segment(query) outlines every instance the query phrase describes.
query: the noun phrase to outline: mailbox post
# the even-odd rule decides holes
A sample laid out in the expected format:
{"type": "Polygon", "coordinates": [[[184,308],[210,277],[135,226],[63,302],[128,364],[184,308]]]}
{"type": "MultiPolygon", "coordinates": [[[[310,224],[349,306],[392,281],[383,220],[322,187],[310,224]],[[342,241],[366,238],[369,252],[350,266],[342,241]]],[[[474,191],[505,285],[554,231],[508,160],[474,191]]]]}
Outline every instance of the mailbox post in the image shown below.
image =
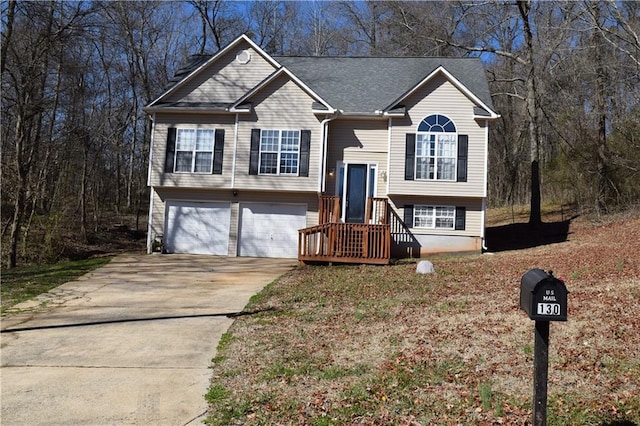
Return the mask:
{"type": "Polygon", "coordinates": [[[522,276],[520,292],[520,306],[528,315],[530,319],[535,320],[534,357],[534,384],[533,407],[533,426],[546,426],[547,396],[548,368],[549,321],[567,321],[567,298],[568,292],[563,281],[554,277],[552,271],[548,273],[540,269],[531,269],[522,276]]]}

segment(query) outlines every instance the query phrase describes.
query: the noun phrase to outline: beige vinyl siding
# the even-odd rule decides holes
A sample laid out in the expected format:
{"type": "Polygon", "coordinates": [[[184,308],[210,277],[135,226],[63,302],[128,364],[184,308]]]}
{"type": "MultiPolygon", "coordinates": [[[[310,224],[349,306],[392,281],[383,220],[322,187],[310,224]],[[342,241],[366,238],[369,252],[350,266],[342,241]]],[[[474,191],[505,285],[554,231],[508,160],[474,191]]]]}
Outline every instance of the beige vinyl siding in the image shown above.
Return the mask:
{"type": "Polygon", "coordinates": [[[321,130],[320,121],[312,112],[313,98],[294,82],[289,79],[286,75],[282,75],[252,97],[254,111],[247,115],[240,115],[240,119],[238,131],[238,147],[235,183],[236,188],[264,190],[291,191],[317,191],[318,185],[318,165],[321,148],[321,130]],[[252,129],[287,130],[311,130],[311,137],[309,159],[309,177],[279,175],[249,175],[249,166],[252,129]]]}
{"type": "Polygon", "coordinates": [[[404,219],[404,205],[424,205],[441,206],[466,207],[466,217],[465,230],[443,229],[432,229],[410,228],[412,233],[418,235],[422,234],[437,235],[450,235],[479,237],[482,235],[483,223],[482,198],[436,197],[398,196],[390,197],[390,206],[395,212],[399,218],[404,219]]]}
{"type": "Polygon", "coordinates": [[[158,234],[164,234],[165,218],[165,208],[167,200],[200,202],[226,202],[231,204],[231,217],[229,235],[229,256],[237,256],[239,209],[241,204],[257,202],[281,204],[289,204],[306,205],[306,223],[308,227],[318,224],[318,199],[316,194],[300,193],[279,193],[238,190],[234,197],[232,190],[218,190],[171,188],[156,188],[157,193],[154,197],[154,206],[152,216],[152,230],[158,234]]]}
{"type": "MultiPolygon", "coordinates": [[[[337,170],[338,162],[342,162],[354,164],[377,164],[378,169],[377,196],[386,196],[386,181],[380,178],[383,173],[387,174],[388,126],[388,120],[367,120],[339,119],[329,123],[327,154],[327,175],[331,169],[337,170]]],[[[327,176],[326,192],[329,196],[335,194],[336,177],[327,176]]]]}
{"type": "Polygon", "coordinates": [[[150,186],[210,187],[225,188],[231,188],[231,181],[235,125],[235,115],[195,114],[156,114],[154,129],[150,186]],[[164,169],[167,144],[167,131],[168,127],[185,128],[221,129],[225,131],[222,174],[186,173],[164,173],[164,169]]]}
{"type": "Polygon", "coordinates": [[[406,101],[409,117],[392,119],[392,147],[390,157],[389,192],[393,194],[409,194],[439,196],[447,196],[454,193],[459,196],[482,197],[486,196],[486,174],[485,155],[487,139],[484,121],[477,121],[473,119],[473,102],[460,91],[441,74],[436,76],[421,89],[409,97],[406,101]],[[405,181],[404,177],[405,167],[405,138],[407,133],[416,133],[419,121],[432,114],[441,114],[450,118],[455,124],[458,135],[469,135],[468,166],[467,182],[456,182],[428,180],[405,181]]]}
{"type": "Polygon", "coordinates": [[[182,86],[164,100],[168,102],[214,102],[233,103],[275,71],[274,66],[266,60],[246,42],[241,42],[235,48],[231,49],[201,71],[198,75],[194,76],[182,86]],[[236,61],[236,55],[243,50],[251,51],[251,59],[247,64],[242,64],[236,61]]]}
{"type": "Polygon", "coordinates": [[[230,205],[230,222],[229,235],[228,252],[228,256],[235,257],[237,256],[237,247],[238,231],[239,209],[239,202],[232,201],[230,205]]]}
{"type": "Polygon", "coordinates": [[[164,225],[165,205],[162,199],[158,193],[151,187],[152,195],[152,201],[153,205],[151,213],[151,217],[149,218],[150,226],[149,233],[150,231],[150,241],[153,242],[155,237],[164,234],[164,225]]]}

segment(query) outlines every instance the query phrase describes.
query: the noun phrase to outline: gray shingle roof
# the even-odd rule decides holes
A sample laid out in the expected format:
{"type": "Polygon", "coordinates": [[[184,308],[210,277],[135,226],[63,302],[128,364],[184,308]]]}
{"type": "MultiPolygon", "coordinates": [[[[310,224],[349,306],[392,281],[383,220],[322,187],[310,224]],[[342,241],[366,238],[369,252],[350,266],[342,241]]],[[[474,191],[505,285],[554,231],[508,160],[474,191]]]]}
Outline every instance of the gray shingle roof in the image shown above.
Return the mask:
{"type": "Polygon", "coordinates": [[[174,86],[196,69],[203,64],[213,56],[209,54],[193,54],[182,64],[181,68],[176,71],[174,75],[169,81],[163,90],[167,90],[174,86]]]}
{"type": "Polygon", "coordinates": [[[489,88],[481,60],[477,58],[409,57],[290,57],[274,57],[277,61],[288,69],[333,107],[348,112],[372,112],[385,109],[400,97],[413,88],[440,66],[444,68],[480,99],[484,104],[493,109],[489,88]]]}
{"type": "MultiPolygon", "coordinates": [[[[435,70],[441,66],[456,78],[488,107],[494,110],[483,65],[479,58],[418,57],[302,57],[274,56],[275,60],[285,67],[334,108],[351,113],[371,113],[385,109],[414,87],[435,70]]],[[[182,69],[177,71],[167,88],[172,87],[209,59],[212,55],[193,55],[182,69]]],[[[480,110],[477,115],[483,115],[480,110]]]]}

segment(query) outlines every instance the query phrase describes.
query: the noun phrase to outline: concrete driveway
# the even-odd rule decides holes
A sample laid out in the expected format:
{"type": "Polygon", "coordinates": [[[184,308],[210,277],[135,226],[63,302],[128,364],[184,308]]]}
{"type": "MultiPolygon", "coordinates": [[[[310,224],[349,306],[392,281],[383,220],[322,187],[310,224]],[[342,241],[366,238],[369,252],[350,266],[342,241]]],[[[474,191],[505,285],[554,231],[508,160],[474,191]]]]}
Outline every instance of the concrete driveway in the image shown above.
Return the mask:
{"type": "Polygon", "coordinates": [[[2,319],[0,384],[1,388],[1,424],[6,426],[23,425],[200,425],[207,407],[203,397],[208,388],[211,375],[210,364],[220,338],[234,320],[226,315],[240,312],[252,296],[277,277],[296,266],[295,260],[217,257],[190,255],[125,255],[114,258],[109,264],[75,281],[65,284],[40,297],[37,303],[29,302],[19,305],[26,311],[8,315],[2,319]],[[44,301],[46,306],[34,307],[44,301]]]}

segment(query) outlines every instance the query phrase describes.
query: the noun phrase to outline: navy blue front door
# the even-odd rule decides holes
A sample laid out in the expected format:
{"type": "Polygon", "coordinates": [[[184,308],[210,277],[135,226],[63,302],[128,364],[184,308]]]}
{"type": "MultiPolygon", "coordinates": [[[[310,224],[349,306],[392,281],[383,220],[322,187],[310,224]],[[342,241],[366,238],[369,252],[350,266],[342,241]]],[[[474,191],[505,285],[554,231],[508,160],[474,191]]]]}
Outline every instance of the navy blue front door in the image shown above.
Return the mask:
{"type": "Polygon", "coordinates": [[[351,164],[347,166],[346,210],[346,223],[364,223],[365,215],[365,209],[367,192],[366,188],[367,184],[367,164],[351,164]]]}

